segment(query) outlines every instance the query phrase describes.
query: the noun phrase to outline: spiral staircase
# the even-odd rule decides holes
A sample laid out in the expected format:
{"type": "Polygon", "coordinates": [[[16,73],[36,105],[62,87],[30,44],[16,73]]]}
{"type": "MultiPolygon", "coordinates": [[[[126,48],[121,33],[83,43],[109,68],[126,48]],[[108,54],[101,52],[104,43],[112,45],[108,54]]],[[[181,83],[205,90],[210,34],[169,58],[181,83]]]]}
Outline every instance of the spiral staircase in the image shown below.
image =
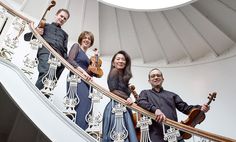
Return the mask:
{"type": "MultiPolygon", "coordinates": [[[[15,1],[11,3],[4,1],[0,1],[1,8],[0,13],[1,39],[0,56],[0,84],[1,82],[0,91],[0,142],[45,142],[88,141],[86,142],[100,141],[101,137],[101,133],[99,115],[94,118],[91,116],[90,122],[91,129],[84,131],[81,129],[67,116],[74,113],[73,108],[73,104],[68,104],[65,98],[65,107],[71,107],[71,110],[60,109],[51,99],[47,99],[34,85],[37,64],[35,58],[36,53],[38,48],[43,45],[54,55],[56,61],[62,64],[66,67],[67,71],[71,71],[81,79],[85,80],[85,77],[79,71],[75,69],[64,59],[34,30],[40,17],[41,13],[35,12],[33,8],[29,9],[32,1],[15,1]],[[29,43],[23,41],[22,34],[27,31],[32,31],[37,39],[29,43]],[[23,5],[19,9],[19,3],[23,5]]],[[[200,41],[193,40],[199,44],[202,44],[202,50],[195,54],[194,47],[185,48],[186,44],[190,42],[183,38],[185,33],[182,36],[179,30],[174,32],[177,36],[170,39],[179,44],[175,49],[167,49],[171,46],[166,39],[161,40],[154,29],[159,27],[151,26],[151,31],[146,33],[140,29],[140,25],[134,24],[137,17],[147,17],[152,18],[146,21],[155,19],[153,13],[145,13],[125,11],[121,9],[112,8],[108,6],[92,0],[84,0],[79,12],[84,16],[79,16],[81,19],[76,18],[76,15],[72,15],[69,24],[64,27],[68,32],[70,27],[78,27],[77,31],[70,34],[71,40],[76,41],[78,33],[84,29],[88,28],[94,31],[95,39],[99,39],[100,43],[96,41],[95,47],[101,46],[100,51],[105,60],[118,50],[123,49],[127,50],[136,64],[146,66],[158,65],[162,66],[183,66],[191,64],[197,64],[204,59],[204,62],[215,60],[230,56],[234,53],[235,42],[233,33],[227,36],[221,31],[226,31],[231,29],[223,29],[220,31],[213,25],[206,21],[205,25],[210,25],[211,29],[206,29],[202,26],[194,25],[198,32],[198,36],[191,35],[200,41]],[[107,20],[110,14],[115,14],[117,19],[127,17],[128,21],[127,14],[132,15],[131,21],[127,24],[127,28],[132,25],[135,27],[127,29],[122,29],[121,23],[117,22],[113,23],[111,19],[107,20]],[[131,32],[131,37],[138,37],[135,39],[130,39],[126,35],[122,35],[126,30],[135,29],[135,31],[131,32]],[[150,36],[149,42],[145,47],[150,49],[144,49],[144,45],[148,43],[143,41],[141,36],[150,36]],[[156,46],[157,43],[160,46],[154,51],[160,55],[145,52],[146,50],[153,51],[152,47],[156,46]],[[214,34],[219,38],[210,39],[211,35],[203,35],[204,30],[208,30],[207,34],[214,34]],[[113,27],[112,24],[116,24],[118,32],[111,31],[113,27]],[[103,37],[109,37],[109,35],[115,36],[109,41],[103,37]],[[97,9],[100,9],[101,17],[98,19],[97,9]],[[72,26],[71,23],[77,23],[81,21],[79,25],[72,26]],[[138,51],[132,49],[136,46],[139,47],[138,51]],[[87,10],[94,11],[88,15],[87,10]],[[124,47],[128,41],[130,46],[124,47]],[[178,48],[182,48],[181,52],[177,52],[178,48]],[[155,44],[150,41],[160,41],[155,44]],[[85,7],[89,5],[95,5],[92,7],[85,7]],[[141,34],[132,35],[137,32],[141,34]],[[219,46],[218,42],[224,45],[219,46]],[[205,42],[199,42],[203,39],[205,42]],[[229,50],[233,51],[228,54],[229,50]],[[119,38],[119,41],[114,40],[119,38]]],[[[194,138],[188,141],[197,141],[236,142],[236,140],[231,138],[184,125],[180,123],[168,119],[162,124],[172,127],[165,135],[165,139],[170,142],[175,142],[180,130],[185,131],[192,134],[194,138]]],[[[198,5],[204,5],[204,0],[200,2],[180,9],[178,14],[172,14],[173,11],[157,12],[155,16],[164,17],[168,19],[170,25],[176,22],[174,17],[177,16],[184,18],[179,13],[190,14],[184,15],[193,21],[191,14],[195,14],[204,19],[199,13],[188,13],[196,11],[191,9],[202,8],[198,5]]],[[[95,81],[86,81],[95,91],[95,97],[92,96],[94,103],[100,102],[100,94],[104,95],[124,105],[124,100],[109,92],[106,88],[95,81]]],[[[151,118],[155,120],[155,115],[134,104],[129,107],[135,111],[142,113],[145,116],[140,127],[141,130],[147,130],[151,118]]],[[[47,6],[48,2],[34,1],[32,2],[39,2],[37,6],[43,8],[47,6]]],[[[230,1],[224,2],[218,0],[217,2],[222,2],[233,10],[233,6],[230,5],[230,1]]],[[[79,8],[71,6],[69,0],[65,3],[71,10],[79,8]]],[[[178,28],[173,25],[168,28],[177,30],[178,28]]],[[[169,31],[165,36],[169,36],[174,31],[169,31]]],[[[187,23],[178,23],[176,26],[185,25],[187,23]]],[[[59,5],[63,5],[62,1],[58,1],[59,5]]],[[[142,142],[148,142],[148,140],[139,140],[142,142]]],[[[140,23],[145,25],[146,23],[140,23]]]]}

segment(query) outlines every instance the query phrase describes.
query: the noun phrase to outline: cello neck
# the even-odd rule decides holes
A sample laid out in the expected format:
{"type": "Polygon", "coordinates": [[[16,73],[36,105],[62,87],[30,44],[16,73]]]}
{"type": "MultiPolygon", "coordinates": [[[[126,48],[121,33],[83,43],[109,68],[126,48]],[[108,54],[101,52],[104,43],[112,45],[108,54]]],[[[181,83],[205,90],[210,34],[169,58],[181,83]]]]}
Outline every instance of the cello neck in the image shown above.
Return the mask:
{"type": "Polygon", "coordinates": [[[42,17],[38,26],[39,28],[41,24],[41,22],[46,20],[45,17],[48,11],[50,11],[50,9],[56,5],[56,1],[54,0],[52,0],[50,4],[47,8],[42,17]]]}

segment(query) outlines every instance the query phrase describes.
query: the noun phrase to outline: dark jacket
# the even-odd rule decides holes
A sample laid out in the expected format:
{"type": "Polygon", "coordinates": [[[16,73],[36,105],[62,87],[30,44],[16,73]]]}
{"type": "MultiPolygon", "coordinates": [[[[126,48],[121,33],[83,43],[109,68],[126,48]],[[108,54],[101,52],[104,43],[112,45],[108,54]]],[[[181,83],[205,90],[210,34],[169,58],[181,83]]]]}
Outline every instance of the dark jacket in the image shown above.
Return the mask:
{"type": "MultiPolygon", "coordinates": [[[[60,54],[61,54],[62,57],[66,58],[67,56],[67,51],[68,35],[62,28],[55,23],[47,24],[49,23],[47,23],[44,28],[44,34],[42,36],[49,44],[51,46],[60,54]]],[[[32,37],[32,33],[30,32],[31,33],[26,33],[24,36],[24,40],[26,41],[30,41],[31,37],[32,37]]],[[[38,50],[38,54],[44,53],[48,53],[47,49],[46,49],[43,47],[38,50]]],[[[33,38],[35,38],[34,36],[33,38]]]]}

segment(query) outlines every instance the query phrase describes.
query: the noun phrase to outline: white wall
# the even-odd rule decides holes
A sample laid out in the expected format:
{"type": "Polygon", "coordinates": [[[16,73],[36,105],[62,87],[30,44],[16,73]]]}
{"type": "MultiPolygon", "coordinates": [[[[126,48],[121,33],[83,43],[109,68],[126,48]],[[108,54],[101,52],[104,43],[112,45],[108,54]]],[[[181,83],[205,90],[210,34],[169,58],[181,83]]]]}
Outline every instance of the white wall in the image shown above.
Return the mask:
{"type": "MultiPolygon", "coordinates": [[[[208,101],[207,97],[208,93],[217,92],[216,101],[211,103],[211,110],[207,113],[205,121],[201,125],[197,125],[197,128],[201,128],[201,129],[236,139],[235,126],[234,121],[236,118],[236,105],[234,101],[236,100],[236,95],[234,95],[236,89],[234,86],[236,68],[234,66],[236,63],[236,57],[232,57],[227,59],[223,59],[219,61],[210,63],[184,67],[160,68],[164,75],[165,80],[163,85],[165,89],[175,92],[181,96],[183,100],[184,100],[190,104],[202,104],[208,101]]],[[[151,88],[147,80],[147,74],[151,68],[144,67],[138,66],[132,66],[133,77],[131,81],[136,87],[136,91],[139,92],[143,89],[151,88]]],[[[68,72],[69,71],[65,70],[61,77],[55,90],[54,91],[54,104],[63,110],[63,98],[66,94],[66,77],[68,72]]],[[[12,62],[18,64],[18,66],[22,67],[22,59],[29,48],[29,43],[26,43],[21,40],[21,47],[16,49],[12,62]]],[[[107,82],[106,84],[107,77],[110,67],[110,58],[104,58],[103,60],[102,67],[104,71],[104,76],[100,79],[93,78],[97,83],[107,88],[107,82]]],[[[99,108],[100,112],[103,113],[102,111],[109,99],[104,96],[103,99],[103,103],[99,104],[96,108],[99,108]]],[[[37,70],[35,67],[35,73],[33,77],[32,81],[34,84],[37,76],[37,70]]],[[[185,120],[186,116],[179,114],[179,120],[185,120]]],[[[69,47],[74,43],[69,43],[69,47]]],[[[87,54],[92,55],[90,51],[87,54]]]]}
{"type": "MultiPolygon", "coordinates": [[[[175,92],[181,96],[183,100],[190,104],[202,104],[208,102],[208,94],[213,92],[217,92],[217,96],[215,101],[211,103],[211,110],[206,114],[206,118],[201,124],[196,126],[198,128],[218,134],[230,137],[236,139],[236,130],[234,122],[236,118],[236,103],[234,102],[236,99],[234,82],[236,79],[236,74],[235,76],[236,69],[233,64],[236,64],[236,56],[231,58],[225,59],[215,62],[204,64],[184,67],[168,68],[158,68],[163,72],[165,81],[163,85],[165,89],[175,92]]],[[[136,87],[136,91],[139,92],[143,89],[151,88],[147,80],[147,74],[151,68],[144,67],[132,66],[133,77],[131,81],[136,87]]],[[[110,66],[110,60],[104,58],[103,62],[102,67],[104,71],[104,76],[100,79],[93,79],[98,83],[106,88],[108,87],[106,81],[110,66]]],[[[55,98],[59,106],[61,98],[66,94],[59,89],[65,89],[65,77],[62,76],[59,82],[61,82],[60,87],[55,90],[55,98]]],[[[104,97],[103,102],[99,105],[101,114],[106,103],[110,100],[106,97],[104,97]]],[[[188,117],[187,116],[179,113],[179,121],[184,120],[188,117]]]]}
{"type": "MultiPolygon", "coordinates": [[[[163,71],[165,81],[163,85],[165,89],[178,93],[187,103],[192,104],[202,104],[208,101],[207,97],[208,93],[217,92],[216,101],[211,103],[211,110],[206,114],[206,118],[201,125],[198,125],[195,127],[218,134],[230,137],[236,139],[236,130],[234,122],[236,118],[236,103],[235,105],[236,95],[235,96],[236,89],[234,83],[236,79],[236,74],[235,76],[236,69],[234,66],[236,62],[236,57],[232,58],[223,60],[217,62],[199,65],[186,67],[176,68],[159,68],[163,71]]],[[[145,88],[151,88],[147,81],[147,75],[150,69],[148,68],[133,67],[133,71],[134,77],[131,83],[135,83],[136,87],[139,91],[145,88]]],[[[184,115],[179,115],[179,121],[188,118],[184,115]]]]}
{"type": "MultiPolygon", "coordinates": [[[[236,139],[235,126],[234,121],[236,118],[236,105],[234,101],[236,100],[236,95],[234,95],[236,89],[234,86],[236,68],[234,66],[236,63],[236,57],[230,57],[232,58],[223,59],[215,62],[204,64],[182,67],[163,68],[159,68],[163,72],[165,80],[163,85],[165,89],[175,92],[181,96],[183,100],[184,100],[190,104],[202,104],[208,101],[207,97],[208,93],[217,92],[216,101],[211,103],[211,110],[207,113],[205,121],[200,125],[196,127],[201,129],[236,139]]],[[[147,74],[151,68],[144,67],[138,66],[132,66],[133,77],[131,81],[136,87],[136,91],[139,92],[143,89],[151,88],[147,80],[147,74]]],[[[68,72],[69,71],[65,70],[60,79],[54,92],[54,98],[53,96],[54,104],[61,109],[63,109],[63,98],[66,94],[66,77],[68,72]]],[[[15,51],[12,62],[16,64],[20,67],[24,66],[22,65],[22,59],[29,50],[29,44],[20,39],[20,48],[16,48],[15,51]]],[[[104,76],[100,79],[93,78],[97,83],[107,88],[107,82],[106,84],[107,77],[110,67],[110,59],[104,57],[102,67],[104,71],[104,76]]],[[[99,108],[100,112],[103,113],[102,111],[106,104],[110,99],[106,97],[103,97],[103,103],[101,103],[95,108],[99,108]]],[[[33,77],[32,81],[34,84],[37,76],[37,70],[35,67],[35,73],[33,77]]],[[[186,116],[179,114],[179,120],[185,120],[186,116]]],[[[92,55],[91,50],[87,54],[92,55]]],[[[69,47],[74,43],[69,43],[69,47]]]]}

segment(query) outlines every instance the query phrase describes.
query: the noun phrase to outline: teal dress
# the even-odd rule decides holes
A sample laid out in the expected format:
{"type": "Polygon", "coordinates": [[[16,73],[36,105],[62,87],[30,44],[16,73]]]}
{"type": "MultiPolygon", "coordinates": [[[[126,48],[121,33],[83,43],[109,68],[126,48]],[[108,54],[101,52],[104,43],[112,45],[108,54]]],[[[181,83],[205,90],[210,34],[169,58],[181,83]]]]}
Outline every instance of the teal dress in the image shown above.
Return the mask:
{"type": "MultiPolygon", "coordinates": [[[[102,136],[102,142],[109,142],[113,141],[111,138],[111,133],[115,123],[115,115],[116,114],[112,113],[112,109],[118,102],[111,100],[107,105],[105,108],[103,115],[103,119],[102,136]]],[[[108,86],[110,91],[117,90],[119,90],[123,92],[127,95],[125,99],[129,97],[130,93],[128,86],[128,83],[125,83],[122,78],[120,73],[115,69],[113,69],[110,74],[108,78],[108,86]]],[[[126,107],[127,111],[123,113],[123,123],[125,127],[128,132],[128,135],[126,139],[125,138],[125,142],[138,142],[136,135],[135,129],[133,125],[132,118],[132,113],[131,109],[127,108],[126,107]]]]}
{"type": "MultiPolygon", "coordinates": [[[[88,123],[86,122],[86,118],[85,118],[90,109],[91,105],[91,100],[92,99],[88,98],[89,94],[90,86],[85,82],[81,80],[82,81],[77,84],[77,94],[80,101],[78,105],[75,108],[77,114],[76,117],[76,124],[82,128],[84,130],[86,130],[88,127],[88,123]]],[[[68,62],[74,66],[75,68],[79,66],[86,71],[87,71],[90,61],[88,57],[85,53],[80,47],[79,44],[75,43],[71,48],[68,58],[68,62]]],[[[72,74],[71,72],[70,74],[72,74]]]]}

